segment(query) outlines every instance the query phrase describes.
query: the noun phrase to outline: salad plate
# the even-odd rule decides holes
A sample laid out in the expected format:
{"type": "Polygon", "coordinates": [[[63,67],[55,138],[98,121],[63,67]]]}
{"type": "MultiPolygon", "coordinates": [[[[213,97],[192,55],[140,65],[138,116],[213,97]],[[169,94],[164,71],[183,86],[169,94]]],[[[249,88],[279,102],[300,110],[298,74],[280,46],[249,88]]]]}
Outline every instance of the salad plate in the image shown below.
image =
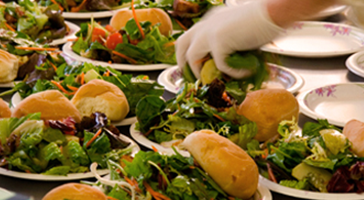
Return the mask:
{"type": "Polygon", "coordinates": [[[349,25],[325,22],[300,21],[296,23],[275,39],[261,48],[261,50],[288,56],[301,57],[310,57],[314,58],[323,57],[330,57],[346,55],[357,52],[364,49],[364,30],[349,25]]]}
{"type": "Polygon", "coordinates": [[[360,51],[362,52],[358,52],[350,56],[346,61],[346,66],[349,70],[355,74],[364,78],[364,51],[360,51]]]}
{"type": "Polygon", "coordinates": [[[364,199],[364,195],[363,194],[351,193],[325,193],[315,192],[304,190],[300,190],[280,185],[269,180],[262,176],[260,176],[259,179],[259,183],[264,186],[268,188],[269,190],[282,194],[293,197],[305,199],[309,199],[332,200],[360,200],[364,199]]]}
{"type": "MultiPolygon", "coordinates": [[[[304,85],[304,81],[301,76],[289,69],[284,67],[273,64],[268,64],[271,72],[269,80],[266,82],[265,87],[270,88],[283,88],[287,90],[292,93],[296,93],[304,85]]],[[[180,90],[183,85],[183,81],[182,72],[178,67],[179,66],[174,66],[163,71],[159,76],[157,80],[160,85],[164,86],[166,90],[172,93],[176,93],[180,90]]]]}
{"type": "Polygon", "coordinates": [[[90,19],[92,16],[95,20],[95,18],[104,18],[113,16],[114,14],[120,10],[124,10],[129,9],[128,6],[131,4],[128,4],[127,7],[119,9],[115,10],[105,11],[85,12],[63,12],[62,15],[64,18],[69,19],[90,19]]]}
{"type": "MultiPolygon", "coordinates": [[[[120,121],[112,122],[110,123],[113,124],[115,126],[123,126],[130,125],[136,122],[137,120],[137,119],[134,115],[133,117],[129,117],[124,119],[120,121]]],[[[12,108],[15,108],[22,100],[22,98],[18,92],[17,92],[12,96],[11,101],[12,108]]]]}
{"type": "Polygon", "coordinates": [[[356,119],[360,121],[364,121],[364,113],[359,111],[364,110],[364,83],[342,83],[338,84],[328,85],[309,90],[301,93],[296,97],[299,103],[300,107],[300,111],[304,114],[314,119],[327,119],[329,123],[337,126],[344,127],[347,122],[353,119],[356,119]]]}
{"type": "MultiPolygon", "coordinates": [[[[14,171],[3,168],[0,168],[0,174],[3,175],[17,178],[33,180],[48,181],[57,181],[76,180],[88,178],[94,178],[94,174],[92,172],[80,173],[71,173],[66,176],[49,175],[37,174],[21,172],[14,171]]],[[[131,154],[133,156],[140,150],[139,146],[131,139],[129,137],[125,136],[122,134],[120,134],[119,137],[126,141],[130,142],[130,143],[129,147],[133,146],[131,154]]],[[[101,169],[103,170],[98,170],[99,175],[105,175],[109,173],[109,169],[101,169]]]]}
{"type": "Polygon", "coordinates": [[[147,71],[160,70],[165,69],[173,65],[168,64],[154,64],[142,65],[122,64],[118,64],[116,63],[110,64],[106,62],[93,60],[88,58],[85,58],[73,52],[71,45],[72,45],[72,42],[69,42],[64,45],[63,46],[63,52],[69,57],[77,61],[93,63],[95,65],[99,65],[105,67],[109,66],[114,69],[126,71],[147,71]]]}
{"type": "Polygon", "coordinates": [[[13,88],[15,85],[16,84],[22,81],[11,81],[13,82],[0,83],[0,88],[13,88]]]}
{"type": "Polygon", "coordinates": [[[75,24],[68,21],[65,21],[65,23],[68,27],[69,28],[69,32],[65,37],[58,39],[53,40],[50,44],[50,45],[55,46],[66,43],[67,42],[71,39],[73,39],[78,38],[74,35],[80,30],[80,27],[75,24]]]}
{"type": "MultiPolygon", "coordinates": [[[[166,155],[171,155],[175,154],[174,150],[170,147],[166,146],[162,146],[162,145],[152,141],[145,137],[143,133],[138,130],[136,130],[136,123],[133,123],[130,128],[130,134],[132,138],[140,144],[150,149],[152,149],[154,148],[158,150],[158,152],[168,154],[166,155]]],[[[189,158],[190,154],[187,150],[182,150],[177,147],[175,149],[182,155],[189,158]]]]}

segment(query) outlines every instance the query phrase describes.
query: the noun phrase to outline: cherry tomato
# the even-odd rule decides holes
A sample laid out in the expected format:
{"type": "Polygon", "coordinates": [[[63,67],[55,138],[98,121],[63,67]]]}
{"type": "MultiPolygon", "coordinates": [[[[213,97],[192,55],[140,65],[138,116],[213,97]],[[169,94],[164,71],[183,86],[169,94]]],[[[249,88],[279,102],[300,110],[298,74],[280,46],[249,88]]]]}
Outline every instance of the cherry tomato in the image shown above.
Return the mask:
{"type": "Polygon", "coordinates": [[[110,49],[114,50],[116,48],[117,44],[122,43],[123,41],[122,35],[119,32],[115,32],[115,33],[109,35],[106,40],[105,46],[110,49]]]}
{"type": "Polygon", "coordinates": [[[100,37],[104,38],[106,37],[106,33],[103,29],[95,27],[94,27],[91,38],[92,43],[93,42],[97,41],[102,44],[103,42],[101,38],[100,37]]]}

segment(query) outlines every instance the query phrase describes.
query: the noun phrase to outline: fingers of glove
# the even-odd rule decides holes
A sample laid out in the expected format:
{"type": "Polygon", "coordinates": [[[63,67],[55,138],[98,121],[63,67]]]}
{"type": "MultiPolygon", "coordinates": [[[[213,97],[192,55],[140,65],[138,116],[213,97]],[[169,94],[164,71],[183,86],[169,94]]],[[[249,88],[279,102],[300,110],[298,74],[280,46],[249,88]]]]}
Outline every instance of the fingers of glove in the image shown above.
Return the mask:
{"type": "Polygon", "coordinates": [[[196,78],[200,78],[200,73],[202,66],[202,62],[203,58],[207,56],[210,51],[209,45],[206,36],[203,36],[203,34],[198,34],[192,41],[186,53],[187,62],[189,63],[190,67],[196,78]]]}
{"type": "Polygon", "coordinates": [[[183,34],[183,35],[179,37],[176,43],[176,55],[178,67],[181,69],[185,66],[187,61],[186,60],[186,53],[190,44],[191,36],[192,38],[192,33],[188,32],[187,32],[183,34]]]}

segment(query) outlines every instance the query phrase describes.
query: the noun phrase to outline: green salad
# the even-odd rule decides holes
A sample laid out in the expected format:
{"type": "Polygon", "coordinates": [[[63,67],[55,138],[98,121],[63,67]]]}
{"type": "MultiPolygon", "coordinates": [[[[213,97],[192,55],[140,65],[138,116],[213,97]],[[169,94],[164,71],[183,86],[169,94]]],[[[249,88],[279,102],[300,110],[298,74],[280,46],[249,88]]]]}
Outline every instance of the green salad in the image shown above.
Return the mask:
{"type": "Polygon", "coordinates": [[[168,64],[176,64],[174,44],[175,38],[171,37],[166,37],[159,32],[158,25],[152,26],[149,21],[139,23],[142,30],[141,31],[134,19],[130,19],[122,30],[115,30],[110,26],[103,27],[92,20],[91,23],[87,23],[81,24],[81,30],[76,34],[78,37],[77,41],[73,43],[72,48],[73,51],[83,57],[92,59],[93,60],[103,61],[111,63],[121,63],[138,65],[163,63],[168,64]]]}
{"type": "Polygon", "coordinates": [[[43,6],[47,6],[50,8],[55,11],[72,12],[74,13],[83,12],[108,11],[123,8],[129,7],[130,5],[130,0],[37,0],[35,1],[39,4],[43,6]]]}
{"type": "Polygon", "coordinates": [[[20,32],[29,36],[33,40],[41,43],[48,42],[54,39],[63,38],[69,31],[60,12],[53,12],[50,8],[38,6],[36,2],[29,0],[21,0],[17,2],[12,2],[0,4],[0,28],[7,29],[20,32]]]}
{"type": "Polygon", "coordinates": [[[116,128],[109,124],[104,115],[100,113],[96,113],[89,117],[84,117],[78,125],[71,117],[61,120],[40,120],[40,113],[36,113],[20,118],[6,118],[0,119],[0,167],[6,168],[10,170],[49,175],[66,175],[70,173],[80,173],[89,171],[89,165],[93,162],[97,162],[101,168],[107,168],[107,160],[111,160],[118,161],[123,155],[131,153],[133,147],[129,141],[125,141],[120,138],[119,133],[116,128]]]}
{"type": "Polygon", "coordinates": [[[205,173],[201,167],[196,164],[193,157],[184,157],[177,152],[176,155],[169,156],[160,154],[152,151],[147,152],[139,151],[134,158],[127,159],[123,159],[118,163],[112,161],[108,161],[108,167],[110,171],[110,179],[100,177],[95,170],[97,165],[95,163],[91,165],[91,171],[93,171],[98,181],[97,185],[102,188],[106,195],[111,198],[120,200],[135,199],[146,199],[181,200],[214,199],[225,200],[239,200],[238,198],[232,197],[226,194],[209,175],[205,173]]]}

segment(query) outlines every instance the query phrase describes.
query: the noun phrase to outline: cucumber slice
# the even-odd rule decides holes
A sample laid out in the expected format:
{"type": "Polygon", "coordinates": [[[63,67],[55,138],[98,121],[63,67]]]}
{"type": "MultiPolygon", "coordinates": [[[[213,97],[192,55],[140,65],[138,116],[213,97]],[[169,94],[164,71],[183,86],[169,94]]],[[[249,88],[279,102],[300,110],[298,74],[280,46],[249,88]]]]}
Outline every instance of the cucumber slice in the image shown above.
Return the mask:
{"type": "Polygon", "coordinates": [[[292,172],[292,176],[299,180],[303,180],[305,178],[316,188],[320,191],[323,192],[327,192],[327,191],[326,187],[332,176],[332,174],[324,169],[319,168],[308,165],[304,163],[301,163],[294,168],[293,168],[292,172]]]}
{"type": "Polygon", "coordinates": [[[101,75],[93,69],[92,69],[88,71],[87,71],[84,76],[84,79],[86,83],[94,79],[101,79],[101,75]]]}
{"type": "Polygon", "coordinates": [[[183,67],[182,71],[182,75],[185,81],[193,83],[196,81],[196,78],[193,73],[189,65],[187,64],[183,67]]]}

